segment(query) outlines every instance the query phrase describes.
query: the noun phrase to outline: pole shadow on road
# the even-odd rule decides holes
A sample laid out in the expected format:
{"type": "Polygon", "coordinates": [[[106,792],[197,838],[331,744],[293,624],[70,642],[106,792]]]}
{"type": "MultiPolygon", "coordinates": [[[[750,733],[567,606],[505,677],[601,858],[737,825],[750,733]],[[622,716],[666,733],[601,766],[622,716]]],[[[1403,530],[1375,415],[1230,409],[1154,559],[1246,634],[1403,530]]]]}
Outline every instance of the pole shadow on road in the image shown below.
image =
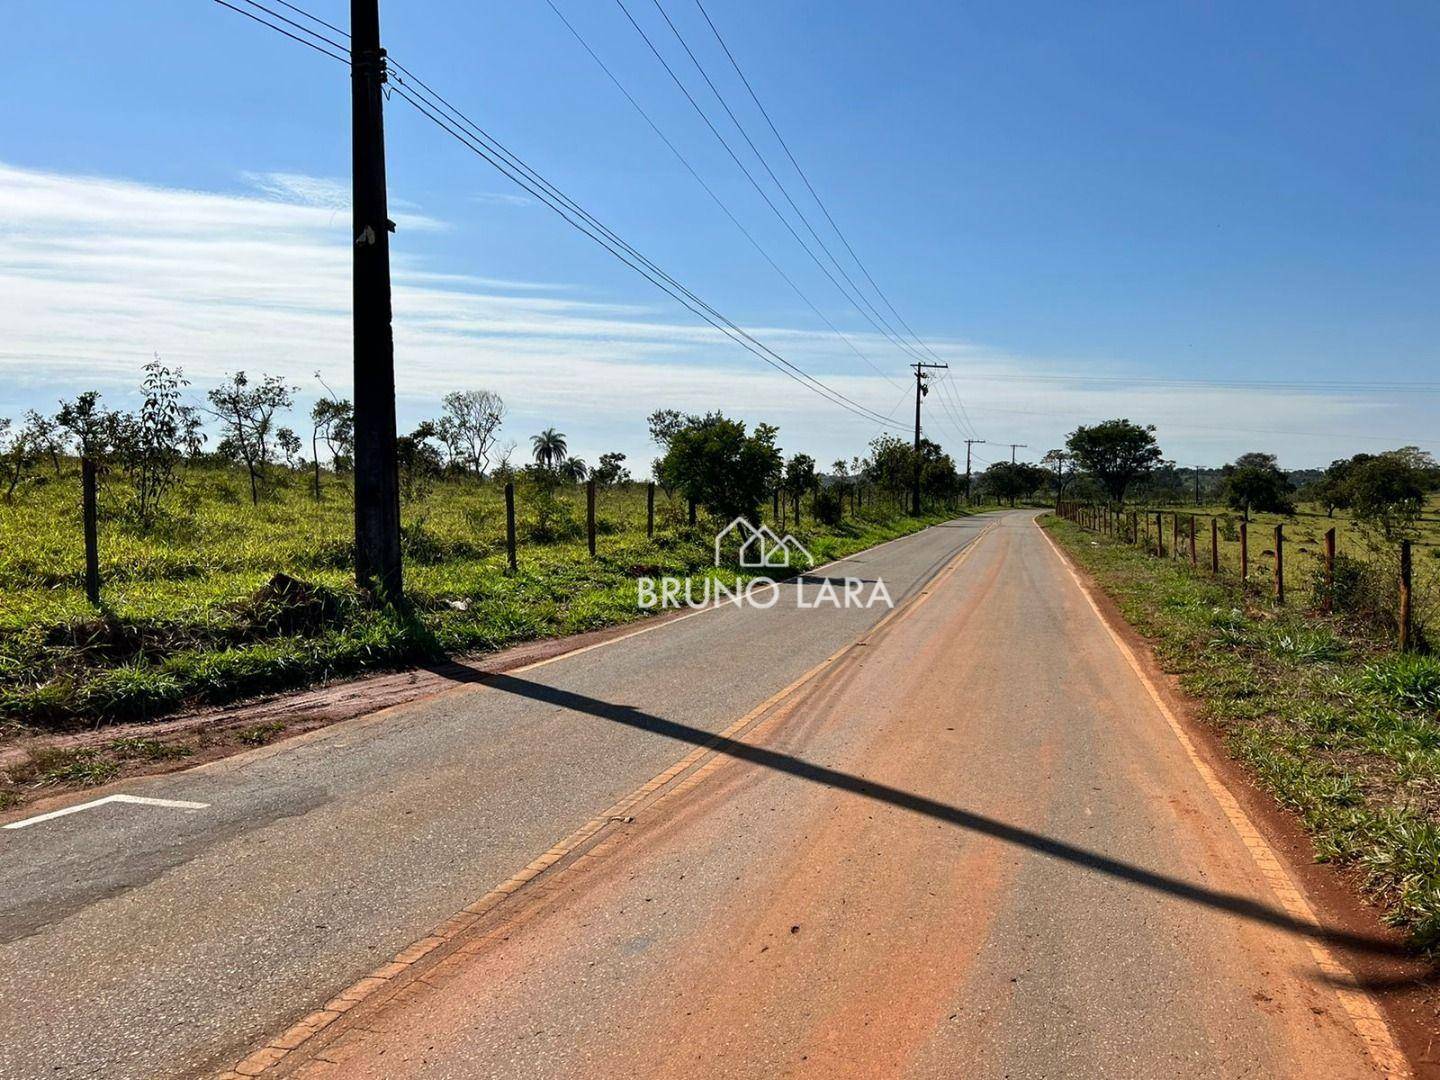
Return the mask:
{"type": "MultiPolygon", "coordinates": [[[[504,692],[550,704],[707,749],[789,775],[888,804],[1040,853],[1147,889],[1336,946],[1371,954],[1413,959],[1413,952],[1402,944],[1381,937],[1316,926],[1252,898],[1213,889],[1140,867],[994,818],[798,758],[788,754],[725,737],[626,705],[613,703],[506,674],[490,673],[455,662],[435,669],[455,681],[481,683],[504,692]]],[[[1363,982],[1366,987],[1416,982],[1413,976],[1391,982],[1363,982]]],[[[1343,980],[1345,986],[1363,985],[1357,980],[1343,980]]]]}

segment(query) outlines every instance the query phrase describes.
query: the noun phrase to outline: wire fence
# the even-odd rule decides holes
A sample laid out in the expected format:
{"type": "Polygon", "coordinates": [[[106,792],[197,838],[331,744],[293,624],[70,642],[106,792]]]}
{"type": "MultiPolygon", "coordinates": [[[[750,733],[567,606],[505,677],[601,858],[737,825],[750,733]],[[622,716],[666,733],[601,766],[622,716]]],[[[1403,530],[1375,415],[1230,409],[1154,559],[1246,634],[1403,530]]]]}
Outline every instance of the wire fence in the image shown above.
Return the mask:
{"type": "Polygon", "coordinates": [[[1259,597],[1268,595],[1275,604],[1296,606],[1340,617],[1391,636],[1400,650],[1429,650],[1426,632],[1440,617],[1440,545],[1411,538],[1387,539],[1372,532],[1352,528],[1346,536],[1342,524],[1331,524],[1317,537],[1306,532],[1295,536],[1289,524],[1240,520],[1228,515],[1186,513],[1172,510],[1126,509],[1102,504],[1061,501],[1056,514],[1090,532],[1133,546],[1155,557],[1190,566],[1193,571],[1229,581],[1259,597]]]}

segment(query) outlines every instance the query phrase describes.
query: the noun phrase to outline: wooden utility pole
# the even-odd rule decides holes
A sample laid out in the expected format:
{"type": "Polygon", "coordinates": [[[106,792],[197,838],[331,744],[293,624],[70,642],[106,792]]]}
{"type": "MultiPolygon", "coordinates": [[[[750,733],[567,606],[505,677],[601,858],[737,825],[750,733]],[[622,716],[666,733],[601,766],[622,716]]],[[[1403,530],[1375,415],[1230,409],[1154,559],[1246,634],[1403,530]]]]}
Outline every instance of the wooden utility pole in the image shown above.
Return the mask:
{"type": "Polygon", "coordinates": [[[380,45],[378,0],[351,0],[353,247],[354,484],[357,584],[375,591],[386,602],[397,603],[403,599],[398,472],[396,457],[395,383],[388,237],[393,226],[388,218],[383,119],[383,87],[386,80],[385,52],[380,45]]]}
{"type": "Polygon", "coordinates": [[[979,439],[965,439],[966,451],[965,487],[967,504],[971,501],[971,447],[975,444],[983,444],[987,440],[979,439]]]}
{"type": "MultiPolygon", "coordinates": [[[[916,381],[913,472],[911,510],[912,516],[919,516],[921,512],[921,403],[923,396],[928,394],[925,369],[947,369],[949,364],[939,364],[918,362],[911,365],[915,372],[916,381]]],[[[800,517],[797,504],[797,524],[800,517]]]]}
{"type": "Polygon", "coordinates": [[[1016,452],[1018,448],[1028,448],[1028,444],[1013,444],[1006,444],[1009,445],[1012,451],[1012,464],[1016,464],[1016,452]]]}

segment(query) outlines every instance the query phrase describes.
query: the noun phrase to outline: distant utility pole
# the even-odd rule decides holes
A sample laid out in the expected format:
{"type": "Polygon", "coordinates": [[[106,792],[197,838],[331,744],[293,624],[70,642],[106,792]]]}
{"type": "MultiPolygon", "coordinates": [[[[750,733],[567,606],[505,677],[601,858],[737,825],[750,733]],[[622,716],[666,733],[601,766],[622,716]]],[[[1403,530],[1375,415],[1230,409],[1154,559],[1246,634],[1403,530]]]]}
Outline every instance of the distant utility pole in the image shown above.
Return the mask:
{"type": "Polygon", "coordinates": [[[921,509],[921,460],[920,451],[921,429],[921,398],[928,394],[925,369],[947,369],[949,364],[916,363],[911,365],[915,372],[916,382],[914,443],[914,462],[912,492],[912,515],[919,516],[921,509]]]}
{"type": "Polygon", "coordinates": [[[1016,464],[1016,450],[1019,448],[1028,448],[1028,444],[1013,444],[1006,444],[1009,445],[1012,451],[1012,464],[1016,464]]]}
{"type": "Polygon", "coordinates": [[[979,439],[966,439],[966,459],[965,482],[966,500],[968,504],[971,497],[971,447],[975,444],[984,444],[987,440],[979,439]]]}
{"type": "Polygon", "coordinates": [[[394,225],[388,219],[383,117],[383,86],[386,80],[386,54],[380,45],[379,0],[351,0],[353,244],[354,482],[356,582],[391,604],[403,599],[396,433],[394,357],[388,236],[394,225]]]}
{"type": "Polygon", "coordinates": [[[1201,466],[1194,466],[1194,494],[1195,504],[1197,507],[1201,505],[1201,491],[1200,487],[1201,479],[1201,466]]]}

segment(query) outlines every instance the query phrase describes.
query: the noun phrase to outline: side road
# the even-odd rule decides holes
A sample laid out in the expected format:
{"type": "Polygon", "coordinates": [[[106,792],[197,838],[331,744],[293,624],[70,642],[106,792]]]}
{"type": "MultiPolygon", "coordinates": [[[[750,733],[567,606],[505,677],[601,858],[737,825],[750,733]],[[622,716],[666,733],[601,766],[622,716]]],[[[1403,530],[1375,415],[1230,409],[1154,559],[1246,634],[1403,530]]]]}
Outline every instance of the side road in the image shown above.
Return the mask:
{"type": "MultiPolygon", "coordinates": [[[[455,669],[453,688],[438,695],[189,771],[122,784],[118,792],[152,802],[113,801],[0,834],[0,1076],[184,1076],[232,1062],[382,963],[690,749],[667,725],[719,732],[875,624],[884,610],[797,609],[795,595],[813,597],[828,586],[815,576],[780,585],[782,600],[768,610],[725,608],[665,624],[530,668],[516,692],[486,684],[483,673],[455,669]]],[[[823,572],[825,577],[883,578],[897,604],[914,594],[996,521],[980,516],[938,526],[844,560],[823,572]]]]}

